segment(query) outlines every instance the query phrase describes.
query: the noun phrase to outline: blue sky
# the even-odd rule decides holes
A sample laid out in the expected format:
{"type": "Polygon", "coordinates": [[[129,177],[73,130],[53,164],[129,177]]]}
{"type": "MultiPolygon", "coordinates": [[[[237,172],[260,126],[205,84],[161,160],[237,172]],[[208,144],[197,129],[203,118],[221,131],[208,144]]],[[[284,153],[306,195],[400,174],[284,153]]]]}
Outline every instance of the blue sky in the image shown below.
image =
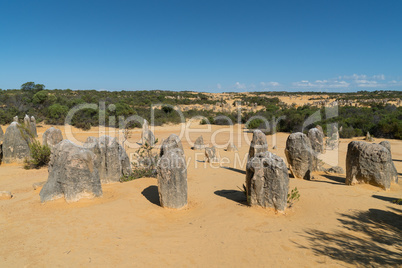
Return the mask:
{"type": "Polygon", "coordinates": [[[222,1],[169,0],[159,1],[85,1],[20,1],[2,0],[0,4],[0,89],[19,88],[22,83],[29,81],[45,84],[48,89],[55,88],[125,90],[155,89],[178,90],[192,90],[212,92],[233,91],[288,90],[293,91],[346,91],[387,89],[402,90],[402,1],[222,1]]]}

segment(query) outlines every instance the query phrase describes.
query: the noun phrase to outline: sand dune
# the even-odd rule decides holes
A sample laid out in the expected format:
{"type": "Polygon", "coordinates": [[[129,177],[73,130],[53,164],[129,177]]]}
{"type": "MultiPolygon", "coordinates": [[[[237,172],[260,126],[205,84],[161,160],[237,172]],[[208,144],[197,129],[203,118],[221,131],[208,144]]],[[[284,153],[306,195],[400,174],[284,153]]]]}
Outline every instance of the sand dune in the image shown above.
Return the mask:
{"type": "MultiPolygon", "coordinates": [[[[180,211],[165,209],[159,206],[156,178],[144,178],[129,182],[104,185],[102,198],[70,203],[60,200],[41,204],[39,200],[39,189],[33,191],[32,184],[47,180],[47,169],[25,170],[19,164],[0,165],[0,190],[12,191],[14,198],[0,201],[0,267],[69,267],[73,266],[92,267],[106,266],[119,267],[152,267],[175,266],[215,267],[226,266],[235,267],[254,266],[259,267],[364,266],[376,265],[380,266],[401,264],[402,254],[402,206],[389,202],[394,198],[402,198],[402,187],[394,183],[388,192],[369,185],[345,186],[345,175],[314,174],[315,180],[307,181],[290,178],[290,189],[297,187],[302,197],[284,216],[273,211],[246,206],[244,196],[239,189],[245,181],[245,167],[240,164],[247,154],[249,147],[246,140],[251,138],[251,133],[244,134],[242,126],[234,126],[235,142],[239,149],[237,153],[218,150],[225,163],[211,165],[203,161],[203,152],[190,150],[191,144],[182,139],[186,157],[189,161],[188,171],[189,205],[180,211]],[[241,133],[240,144],[236,136],[241,133]]],[[[329,161],[336,162],[345,169],[345,161],[347,145],[352,139],[341,139],[338,155],[332,152],[329,161]]],[[[402,171],[402,141],[390,140],[394,162],[398,171],[402,171]]],[[[180,134],[180,126],[155,127],[155,135],[160,141],[173,133],[180,134]]],[[[288,133],[277,133],[277,149],[271,151],[285,159],[284,148],[288,133]]],[[[214,137],[222,146],[229,140],[229,133],[221,126],[212,126],[212,131],[223,130],[214,137]]],[[[80,141],[98,133],[99,128],[93,128],[88,133],[73,128],[74,136],[80,141]]],[[[133,145],[140,140],[140,130],[134,130],[130,139],[133,145]]],[[[213,138],[211,133],[202,133],[206,144],[213,138]]],[[[39,140],[49,126],[38,127],[39,140]]],[[[193,142],[200,133],[192,133],[190,137],[193,142]]],[[[267,135],[268,145],[272,148],[272,137],[267,135]]],[[[129,148],[128,153],[134,153],[136,148],[129,148]]]]}

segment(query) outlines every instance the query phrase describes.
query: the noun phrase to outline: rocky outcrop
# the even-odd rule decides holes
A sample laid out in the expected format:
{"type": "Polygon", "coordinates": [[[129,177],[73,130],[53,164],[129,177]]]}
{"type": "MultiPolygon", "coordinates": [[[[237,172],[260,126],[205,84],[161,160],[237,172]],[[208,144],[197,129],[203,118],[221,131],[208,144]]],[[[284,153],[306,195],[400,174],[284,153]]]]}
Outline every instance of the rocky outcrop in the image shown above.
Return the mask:
{"type": "Polygon", "coordinates": [[[51,149],[56,145],[63,140],[63,138],[61,130],[54,127],[51,127],[45,131],[42,138],[43,140],[43,145],[48,145],[51,149]]]}
{"type": "Polygon", "coordinates": [[[374,138],[371,136],[369,132],[367,132],[366,135],[365,140],[369,142],[374,142],[374,138]]]}
{"type": "Polygon", "coordinates": [[[37,182],[32,184],[33,189],[36,190],[42,187],[46,184],[46,181],[41,181],[43,182],[37,182]]]}
{"type": "Polygon", "coordinates": [[[324,133],[317,128],[311,128],[308,133],[308,137],[310,141],[313,151],[318,154],[322,154],[326,151],[325,150],[324,144],[325,146],[324,139],[324,133]]]}
{"type": "Polygon", "coordinates": [[[273,208],[278,211],[284,211],[287,205],[287,199],[289,183],[289,177],[286,165],[283,159],[273,153],[267,152],[263,152],[257,154],[248,160],[246,171],[246,183],[247,201],[250,206],[258,206],[266,208],[273,208]]]}
{"type": "Polygon", "coordinates": [[[387,149],[388,149],[391,154],[392,154],[391,150],[391,146],[389,141],[383,141],[379,143],[381,145],[387,149]]]}
{"type": "Polygon", "coordinates": [[[326,141],[326,146],[332,150],[337,149],[339,146],[339,132],[337,127],[335,126],[337,125],[332,125],[331,129],[329,133],[330,133],[329,137],[326,141]]]}
{"type": "Polygon", "coordinates": [[[31,120],[30,122],[30,117],[26,114],[24,118],[24,124],[27,129],[31,131],[31,127],[30,124],[31,120]]]}
{"type": "Polygon", "coordinates": [[[226,151],[230,152],[234,151],[238,151],[237,147],[233,144],[235,143],[229,143],[229,145],[227,147],[226,151]]]}
{"type": "Polygon", "coordinates": [[[0,127],[0,143],[1,145],[4,140],[4,133],[1,126],[0,127]]]}
{"type": "Polygon", "coordinates": [[[346,160],[346,185],[353,185],[359,183],[366,183],[380,187],[386,190],[390,189],[390,185],[392,181],[397,181],[397,176],[394,172],[391,154],[387,148],[379,144],[372,144],[362,141],[353,141],[348,144],[348,148],[346,160]]]}
{"type": "MultiPolygon", "coordinates": [[[[393,174],[392,175],[392,182],[398,183],[398,173],[396,168],[392,160],[391,164],[392,163],[393,174]]],[[[392,158],[391,146],[389,142],[390,141],[383,141],[379,143],[380,145],[384,147],[389,151],[391,155],[391,160],[392,158]]]]}
{"type": "Polygon", "coordinates": [[[145,118],[143,124],[142,128],[142,132],[141,136],[142,142],[143,145],[147,143],[148,145],[153,146],[155,143],[155,137],[153,133],[149,128],[149,124],[147,120],[145,118]]]}
{"type": "Polygon", "coordinates": [[[183,155],[184,154],[184,150],[183,149],[182,144],[178,136],[174,134],[172,134],[165,140],[164,140],[161,146],[160,153],[160,157],[161,157],[165,154],[170,151],[177,151],[178,153],[183,155]]]}
{"type": "Polygon", "coordinates": [[[193,149],[196,150],[201,150],[205,148],[206,146],[204,144],[203,137],[201,136],[199,136],[196,140],[194,144],[194,145],[193,149]]]}
{"type": "Polygon", "coordinates": [[[165,150],[157,165],[157,175],[159,198],[161,206],[167,208],[171,208],[178,209],[183,207],[187,205],[187,171],[186,162],[184,156],[180,152],[180,150],[165,150]]]}
{"type": "Polygon", "coordinates": [[[38,137],[37,132],[36,124],[36,120],[34,116],[31,116],[30,121],[30,127],[31,133],[33,136],[34,137],[38,137]]]}
{"type": "Polygon", "coordinates": [[[46,183],[40,191],[40,199],[42,203],[64,197],[67,202],[74,202],[79,200],[82,198],[102,197],[102,190],[98,170],[95,164],[94,165],[95,156],[91,151],[83,147],[78,146],[67,140],[63,140],[54,147],[50,158],[48,179],[46,183]]]}
{"type": "Polygon", "coordinates": [[[155,143],[155,137],[151,130],[148,130],[142,133],[143,136],[142,137],[143,144],[142,142],[143,146],[145,144],[149,144],[147,145],[153,146],[155,143]]]}
{"type": "Polygon", "coordinates": [[[147,138],[149,129],[149,125],[147,120],[145,118],[142,126],[142,133],[141,137],[142,139],[142,144],[145,144],[145,142],[148,142],[146,138],[147,138]]]}
{"type": "Polygon", "coordinates": [[[16,117],[13,117],[13,122],[18,122],[18,116],[14,116],[16,117]]]}
{"type": "Polygon", "coordinates": [[[268,146],[266,138],[266,135],[260,130],[254,130],[252,139],[249,150],[249,156],[248,154],[249,159],[260,153],[264,153],[268,151],[268,146]]]}
{"type": "Polygon", "coordinates": [[[345,173],[342,167],[338,166],[334,166],[332,167],[331,167],[327,169],[323,170],[327,173],[343,174],[345,173]]]}
{"type": "Polygon", "coordinates": [[[128,156],[124,148],[120,145],[116,139],[109,136],[102,136],[98,139],[94,137],[88,137],[85,143],[84,142],[84,147],[90,150],[95,154],[95,158],[94,162],[98,170],[101,182],[102,183],[108,183],[119,182],[121,177],[125,176],[129,176],[132,172],[131,164],[128,156]]]}
{"type": "Polygon", "coordinates": [[[15,162],[20,163],[24,161],[24,159],[30,156],[30,149],[29,145],[32,139],[30,135],[26,129],[16,122],[12,122],[6,130],[6,132],[4,136],[4,140],[2,148],[3,154],[3,163],[11,163],[15,162]]]}
{"type": "Polygon", "coordinates": [[[205,157],[207,162],[211,162],[215,160],[216,160],[216,149],[213,145],[212,147],[206,147],[205,150],[205,157]]]}
{"type": "Polygon", "coordinates": [[[319,165],[320,161],[319,156],[324,153],[324,133],[322,132],[317,128],[313,128],[309,130],[308,135],[312,149],[312,161],[313,171],[316,171],[320,169],[319,165]]]}
{"type": "Polygon", "coordinates": [[[290,134],[286,142],[285,154],[288,162],[290,171],[295,178],[300,178],[308,180],[312,179],[311,178],[311,173],[313,170],[313,156],[310,141],[306,135],[300,132],[290,134]]]}

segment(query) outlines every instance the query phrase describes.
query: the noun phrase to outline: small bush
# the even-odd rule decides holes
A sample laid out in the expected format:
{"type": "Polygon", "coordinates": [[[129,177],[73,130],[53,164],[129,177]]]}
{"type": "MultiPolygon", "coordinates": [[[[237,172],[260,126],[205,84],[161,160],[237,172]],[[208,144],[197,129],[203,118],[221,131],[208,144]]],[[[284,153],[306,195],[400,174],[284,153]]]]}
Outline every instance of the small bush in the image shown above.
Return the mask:
{"type": "Polygon", "coordinates": [[[402,205],[402,199],[396,199],[392,202],[396,204],[402,205]]]}
{"type": "Polygon", "coordinates": [[[134,167],[131,175],[120,178],[120,182],[125,182],[145,177],[156,177],[156,166],[159,158],[158,154],[153,154],[152,150],[158,141],[156,138],[154,146],[149,145],[151,144],[146,143],[139,148],[136,153],[137,155],[137,161],[133,165],[134,167]]]}
{"type": "Polygon", "coordinates": [[[294,204],[295,202],[299,201],[300,195],[299,191],[298,190],[296,186],[292,191],[291,189],[291,193],[288,194],[287,201],[288,207],[291,208],[294,204]]]}
{"type": "Polygon", "coordinates": [[[247,124],[247,128],[250,129],[255,129],[259,127],[264,121],[262,119],[256,118],[258,119],[254,119],[247,124]]]}
{"type": "Polygon", "coordinates": [[[30,159],[25,159],[24,166],[25,169],[40,168],[40,167],[48,165],[50,158],[51,150],[49,146],[45,145],[41,145],[39,141],[35,140],[33,140],[30,144],[29,146],[31,151],[31,155],[30,159]]]}

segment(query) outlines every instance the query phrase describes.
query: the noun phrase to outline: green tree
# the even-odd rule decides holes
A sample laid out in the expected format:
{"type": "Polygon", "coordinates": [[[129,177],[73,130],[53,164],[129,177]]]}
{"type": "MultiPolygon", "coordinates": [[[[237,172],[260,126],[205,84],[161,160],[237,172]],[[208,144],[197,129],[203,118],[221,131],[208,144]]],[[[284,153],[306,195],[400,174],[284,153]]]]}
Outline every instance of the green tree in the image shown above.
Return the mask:
{"type": "Polygon", "coordinates": [[[34,89],[35,92],[37,92],[41,91],[45,89],[45,85],[41,84],[35,84],[34,89]]]}
{"type": "Polygon", "coordinates": [[[63,105],[61,105],[57,103],[56,103],[52,105],[48,108],[49,113],[49,117],[54,119],[58,119],[62,118],[64,119],[68,111],[68,107],[63,105]]]}
{"type": "Polygon", "coordinates": [[[35,104],[40,104],[46,101],[48,94],[46,91],[43,90],[38,92],[33,96],[32,102],[35,104]]]}
{"type": "Polygon", "coordinates": [[[32,91],[35,87],[35,83],[33,82],[27,82],[21,85],[21,90],[26,91],[32,91]]]}

